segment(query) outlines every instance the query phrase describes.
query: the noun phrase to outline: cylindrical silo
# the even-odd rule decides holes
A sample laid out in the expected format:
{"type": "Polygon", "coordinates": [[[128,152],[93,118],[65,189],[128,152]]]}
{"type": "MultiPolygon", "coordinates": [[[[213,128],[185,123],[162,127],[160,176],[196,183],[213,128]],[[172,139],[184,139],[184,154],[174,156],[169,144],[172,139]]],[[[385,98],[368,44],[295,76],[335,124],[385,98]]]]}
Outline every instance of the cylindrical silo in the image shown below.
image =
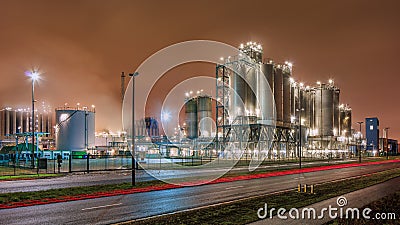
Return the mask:
{"type": "Polygon", "coordinates": [[[257,75],[258,80],[257,83],[257,95],[258,107],[256,108],[260,110],[258,117],[263,120],[270,120],[274,118],[274,114],[275,104],[273,94],[273,87],[274,83],[273,82],[274,78],[273,71],[273,66],[272,62],[265,64],[260,64],[259,66],[260,68],[257,75]]]}
{"type": "Polygon", "coordinates": [[[24,114],[23,110],[19,109],[18,111],[17,109],[16,116],[16,132],[18,133],[22,133],[23,123],[23,114],[24,114]]]}
{"type": "Polygon", "coordinates": [[[197,104],[197,98],[192,98],[188,100],[187,100],[185,104],[186,124],[186,134],[187,138],[193,139],[198,137],[198,123],[197,104]]]}
{"type": "Polygon", "coordinates": [[[1,139],[4,135],[5,137],[5,110],[0,110],[0,137],[1,139]]]}
{"type": "Polygon", "coordinates": [[[256,97],[257,85],[256,73],[257,73],[256,68],[245,68],[248,66],[243,65],[243,70],[242,71],[245,76],[246,86],[245,84],[246,90],[246,96],[244,104],[245,104],[245,115],[252,116],[256,114],[256,105],[257,101],[256,97]]]}
{"type": "MultiPolygon", "coordinates": [[[[245,105],[247,85],[243,77],[237,73],[242,73],[240,69],[239,71],[230,71],[232,72],[229,79],[231,91],[230,95],[229,114],[232,120],[233,120],[238,116],[240,116],[244,115],[245,109],[245,105]]],[[[222,102],[225,100],[221,100],[222,102]]]]}
{"type": "Polygon", "coordinates": [[[274,96],[276,108],[276,120],[282,122],[283,120],[283,72],[280,64],[274,67],[274,96]]]}
{"type": "Polygon", "coordinates": [[[335,136],[339,136],[340,135],[339,130],[339,98],[340,90],[336,88],[334,88],[333,93],[333,128],[335,132],[334,133],[335,136]]]}
{"type": "Polygon", "coordinates": [[[262,68],[262,73],[263,73],[265,77],[268,82],[269,85],[272,92],[274,91],[274,66],[272,62],[272,61],[262,64],[261,70],[262,68]]]}
{"type": "Polygon", "coordinates": [[[310,123],[310,127],[313,128],[315,127],[315,91],[314,89],[310,89],[309,92],[309,99],[310,97],[309,102],[310,112],[309,117],[310,123]]]}
{"type": "Polygon", "coordinates": [[[340,122],[339,125],[340,135],[348,137],[351,136],[351,125],[352,121],[351,118],[351,108],[346,105],[342,105],[341,107],[340,105],[339,111],[340,119],[339,117],[340,122]]]}
{"type": "Polygon", "coordinates": [[[201,137],[210,137],[212,132],[213,121],[212,116],[212,101],[210,97],[206,96],[199,96],[197,99],[197,113],[199,132],[201,137]]]}
{"type": "Polygon", "coordinates": [[[56,109],[56,146],[57,150],[81,151],[89,148],[94,147],[95,135],[95,115],[94,111],[82,110],[68,109],[62,108],[64,109],[56,109]]]}
{"type": "Polygon", "coordinates": [[[285,67],[282,74],[283,81],[282,85],[283,89],[282,91],[283,109],[282,107],[283,113],[283,121],[288,124],[291,122],[291,100],[290,96],[291,92],[291,85],[290,80],[291,74],[290,70],[286,65],[285,67]]]}
{"type": "Polygon", "coordinates": [[[324,136],[333,136],[333,97],[334,91],[330,88],[328,87],[324,84],[320,85],[322,86],[316,88],[315,99],[315,118],[316,128],[318,129],[318,133],[323,135],[324,136]]]}

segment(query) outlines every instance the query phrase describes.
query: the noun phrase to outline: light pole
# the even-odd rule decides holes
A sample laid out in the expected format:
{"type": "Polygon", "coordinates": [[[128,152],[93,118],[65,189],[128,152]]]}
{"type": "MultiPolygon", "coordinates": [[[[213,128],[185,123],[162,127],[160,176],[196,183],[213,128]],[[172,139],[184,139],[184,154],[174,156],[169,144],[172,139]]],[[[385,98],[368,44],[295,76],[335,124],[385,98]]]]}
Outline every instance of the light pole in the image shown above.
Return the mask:
{"type": "Polygon", "coordinates": [[[391,127],[387,127],[383,129],[387,130],[386,131],[386,141],[387,139],[386,144],[386,159],[389,159],[388,155],[389,151],[389,147],[388,142],[389,139],[388,136],[389,138],[388,131],[390,128],[391,127]]]}
{"type": "Polygon", "coordinates": [[[35,166],[34,159],[34,155],[35,137],[35,127],[36,123],[35,114],[35,106],[34,89],[34,85],[36,81],[40,78],[40,75],[38,71],[33,70],[25,74],[30,77],[31,81],[32,93],[32,109],[31,113],[32,119],[32,153],[31,166],[33,170],[35,166]]]}
{"type": "Polygon", "coordinates": [[[361,163],[361,140],[362,130],[362,126],[363,122],[361,121],[357,122],[359,125],[360,132],[359,139],[359,163],[361,163]]]}
{"type": "Polygon", "coordinates": [[[302,151],[301,130],[301,114],[304,109],[302,108],[301,103],[301,94],[300,90],[303,86],[305,84],[301,83],[300,82],[298,89],[298,94],[299,108],[295,110],[298,111],[299,115],[298,117],[299,117],[298,121],[299,125],[299,144],[298,148],[299,156],[299,167],[301,170],[302,164],[301,159],[302,155],[302,151]]]}
{"type": "Polygon", "coordinates": [[[131,126],[132,126],[132,149],[131,156],[132,154],[132,186],[135,186],[135,175],[136,177],[135,170],[136,166],[135,153],[135,77],[139,75],[138,71],[128,75],[132,77],[132,119],[131,123],[132,122],[131,126]]]}

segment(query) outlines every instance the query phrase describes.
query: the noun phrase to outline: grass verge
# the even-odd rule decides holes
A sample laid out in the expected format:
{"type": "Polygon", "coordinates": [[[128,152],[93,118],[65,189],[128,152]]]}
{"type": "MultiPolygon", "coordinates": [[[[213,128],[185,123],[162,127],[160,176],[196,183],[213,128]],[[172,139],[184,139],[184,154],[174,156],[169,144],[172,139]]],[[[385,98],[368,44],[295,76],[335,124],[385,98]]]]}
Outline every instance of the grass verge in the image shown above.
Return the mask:
{"type": "Polygon", "coordinates": [[[257,211],[259,208],[264,207],[264,203],[268,203],[268,208],[278,208],[282,207],[289,208],[299,208],[337,196],[380,183],[396,177],[400,176],[400,168],[389,170],[358,178],[331,183],[316,185],[315,190],[316,194],[297,193],[296,191],[291,191],[273,195],[267,195],[221,205],[195,210],[178,213],[171,215],[167,215],[139,221],[128,222],[122,224],[247,224],[258,220],[257,211]]]}
{"type": "Polygon", "coordinates": [[[14,180],[25,179],[37,179],[48,178],[55,177],[64,176],[64,174],[30,174],[26,175],[19,175],[13,176],[15,175],[4,176],[0,176],[0,181],[14,180]]]}
{"type": "MultiPolygon", "coordinates": [[[[125,182],[126,183],[117,184],[97,185],[93,186],[73,187],[67,188],[53,189],[41,191],[29,192],[24,192],[8,193],[0,194],[0,204],[6,204],[14,202],[22,202],[28,200],[38,200],[48,198],[55,198],[65,196],[71,196],[83,194],[92,194],[100,192],[105,192],[117,190],[125,190],[132,189],[131,183],[125,182]]],[[[235,177],[245,175],[253,175],[260,174],[268,172],[283,171],[290,170],[290,168],[261,168],[251,172],[247,171],[230,171],[222,177],[235,177]]],[[[135,188],[147,187],[154,186],[160,186],[166,184],[165,182],[157,180],[151,181],[137,182],[135,188]]],[[[309,165],[302,167],[305,168],[317,167],[325,164],[316,164],[312,165],[309,165]]],[[[37,177],[37,175],[21,175],[21,177],[30,178],[37,177]]],[[[342,164],[355,163],[353,162],[346,162],[342,164]]],[[[55,174],[48,174],[48,176],[52,176],[55,174]]],[[[45,174],[39,175],[41,176],[45,174]]]]}
{"type": "MultiPolygon", "coordinates": [[[[38,200],[52,198],[58,198],[66,196],[75,196],[83,194],[93,194],[105,192],[109,192],[119,190],[131,190],[132,188],[131,183],[125,182],[126,183],[117,184],[97,185],[93,186],[73,187],[67,188],[44,190],[46,191],[24,192],[8,193],[0,194],[0,204],[5,204],[28,201],[29,200],[38,200]]],[[[266,173],[276,171],[285,171],[291,169],[283,168],[276,168],[272,171],[269,169],[262,169],[250,172],[248,171],[231,171],[222,177],[238,177],[244,175],[252,175],[266,173]]],[[[157,187],[158,186],[167,185],[163,182],[158,180],[153,181],[137,182],[135,188],[157,187]]],[[[317,167],[317,165],[309,165],[306,167],[317,167]]]]}

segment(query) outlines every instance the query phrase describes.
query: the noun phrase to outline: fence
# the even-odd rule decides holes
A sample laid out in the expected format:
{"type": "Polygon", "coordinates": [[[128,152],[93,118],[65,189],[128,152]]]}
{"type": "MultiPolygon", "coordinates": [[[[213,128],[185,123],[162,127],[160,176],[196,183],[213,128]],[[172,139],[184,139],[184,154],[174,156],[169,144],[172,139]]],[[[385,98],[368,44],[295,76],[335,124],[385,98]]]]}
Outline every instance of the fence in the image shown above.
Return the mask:
{"type": "MultiPolygon", "coordinates": [[[[43,158],[35,162],[35,168],[31,169],[31,161],[28,159],[20,160],[15,163],[9,159],[0,160],[0,176],[8,176],[34,174],[41,173],[60,173],[83,172],[89,173],[95,171],[128,170],[132,170],[132,157],[129,155],[115,155],[111,156],[107,155],[92,155],[75,156],[70,156],[63,159],[60,163],[55,159],[49,159],[43,158]]],[[[140,158],[142,157],[137,157],[138,166],[135,168],[152,169],[156,170],[165,169],[178,169],[195,166],[203,165],[213,161],[218,166],[222,166],[229,161],[237,161],[236,165],[241,166],[248,165],[252,159],[252,156],[243,155],[241,159],[226,159],[213,156],[191,156],[164,158],[161,154],[155,154],[140,158]]],[[[281,159],[273,159],[263,160],[261,164],[265,165],[277,163],[298,163],[298,158],[283,158],[281,159]]],[[[330,158],[326,159],[307,157],[302,157],[302,162],[313,161],[321,161],[342,160],[342,158],[334,159],[330,158]]]]}

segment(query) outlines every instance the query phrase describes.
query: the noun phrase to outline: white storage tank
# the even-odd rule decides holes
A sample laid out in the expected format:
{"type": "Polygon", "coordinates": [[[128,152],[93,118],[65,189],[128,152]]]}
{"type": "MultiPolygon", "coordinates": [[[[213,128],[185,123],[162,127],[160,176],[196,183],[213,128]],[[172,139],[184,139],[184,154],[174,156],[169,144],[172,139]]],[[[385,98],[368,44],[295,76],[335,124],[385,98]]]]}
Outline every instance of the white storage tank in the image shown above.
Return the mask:
{"type": "Polygon", "coordinates": [[[88,149],[86,148],[91,148],[95,146],[95,115],[94,106],[90,109],[85,107],[81,108],[60,108],[56,109],[56,150],[80,151],[88,149]]]}

